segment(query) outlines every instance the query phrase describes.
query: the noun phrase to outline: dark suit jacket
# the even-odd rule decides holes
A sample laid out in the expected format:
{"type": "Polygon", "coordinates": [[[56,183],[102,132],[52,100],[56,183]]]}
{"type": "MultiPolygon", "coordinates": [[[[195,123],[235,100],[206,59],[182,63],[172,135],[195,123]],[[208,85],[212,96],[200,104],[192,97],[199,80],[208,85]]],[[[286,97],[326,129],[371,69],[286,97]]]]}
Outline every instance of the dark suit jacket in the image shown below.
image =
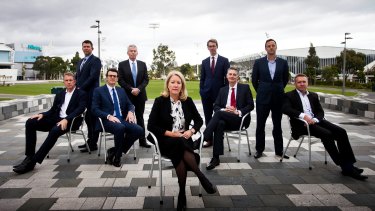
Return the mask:
{"type": "MultiPolygon", "coordinates": [[[[283,113],[287,115],[291,118],[290,122],[293,129],[293,134],[296,134],[297,136],[302,135],[306,131],[306,127],[305,127],[303,122],[298,120],[300,114],[304,112],[302,102],[297,91],[295,90],[285,93],[285,94],[283,106],[283,113]]],[[[308,97],[314,117],[321,121],[324,119],[324,111],[320,103],[319,98],[317,94],[313,92],[309,92],[308,97]]]]}
{"type": "Polygon", "coordinates": [[[201,69],[200,84],[200,94],[202,98],[211,98],[215,100],[219,92],[220,88],[225,86],[227,83],[226,75],[227,71],[230,66],[228,59],[222,56],[218,55],[217,61],[215,66],[214,75],[212,75],[210,60],[210,56],[202,61],[201,69]]]}
{"type": "MultiPolygon", "coordinates": [[[[242,84],[238,83],[237,86],[236,104],[237,110],[241,111],[242,115],[244,115],[254,109],[254,104],[252,94],[250,88],[248,84],[242,84]]],[[[218,111],[223,108],[227,108],[226,107],[229,91],[229,85],[226,86],[221,88],[218,96],[216,99],[214,106],[214,112],[218,111]]],[[[244,121],[244,125],[249,125],[251,117],[250,118],[250,114],[244,121]]]]}
{"type": "MultiPolygon", "coordinates": [[[[80,70],[81,63],[83,62],[83,59],[80,60],[77,65],[76,74],[76,86],[83,90],[87,92],[89,96],[89,100],[91,100],[93,91],[97,87],[99,87],[100,77],[100,71],[102,66],[99,58],[93,55],[91,55],[80,70]]],[[[88,107],[92,106],[91,105],[91,102],[89,102],[88,107]]]]}
{"type": "MultiPolygon", "coordinates": [[[[172,131],[173,121],[171,114],[171,102],[169,97],[160,96],[155,99],[151,112],[149,116],[148,124],[147,129],[155,134],[156,138],[159,139],[164,136],[166,130],[172,131]]],[[[193,127],[197,133],[200,129],[203,124],[203,120],[200,115],[192,99],[189,96],[185,101],[181,101],[182,105],[182,109],[184,113],[185,123],[185,129],[189,129],[191,121],[195,121],[193,127]]],[[[149,135],[147,140],[153,141],[152,137],[149,135]]]]}
{"type": "Polygon", "coordinates": [[[256,103],[263,104],[267,104],[271,103],[271,100],[275,102],[282,102],[283,97],[284,89],[287,84],[289,80],[289,69],[287,61],[278,57],[277,56],[276,63],[276,68],[273,80],[269,70],[267,56],[256,60],[253,66],[252,77],[252,83],[257,93],[256,99],[256,103]]]}
{"type": "Polygon", "coordinates": [[[133,96],[131,93],[131,89],[134,88],[138,88],[140,91],[139,95],[136,98],[140,100],[145,101],[147,100],[146,87],[148,85],[149,81],[146,64],[144,62],[137,60],[137,72],[136,83],[137,87],[134,87],[134,82],[130,66],[129,60],[125,60],[125,61],[120,62],[118,66],[119,76],[119,80],[118,82],[121,87],[125,90],[129,98],[133,98],[133,96]]]}
{"type": "MultiPolygon", "coordinates": [[[[67,117],[64,118],[67,120],[69,125],[72,122],[73,118],[81,114],[85,111],[87,104],[88,100],[87,99],[87,93],[82,90],[76,88],[74,91],[66,111],[67,117]]],[[[40,114],[43,114],[43,118],[48,118],[59,119],[60,115],[61,108],[65,100],[66,89],[65,89],[55,95],[54,101],[52,107],[47,111],[40,114]]],[[[82,119],[78,119],[80,120],[75,120],[75,124],[74,124],[73,128],[77,128],[75,127],[81,125],[82,121],[82,119]]]]}
{"type": "MultiPolygon", "coordinates": [[[[97,117],[99,117],[104,121],[108,121],[107,118],[108,114],[113,115],[114,113],[114,105],[112,100],[111,95],[107,87],[107,85],[104,85],[95,89],[93,94],[92,111],[93,115],[97,117]]],[[[127,113],[130,111],[134,112],[134,106],[130,101],[125,92],[122,88],[118,87],[116,87],[117,94],[119,99],[120,109],[124,118],[126,118],[127,113]]],[[[100,125],[97,121],[96,129],[100,129],[100,125]]]]}

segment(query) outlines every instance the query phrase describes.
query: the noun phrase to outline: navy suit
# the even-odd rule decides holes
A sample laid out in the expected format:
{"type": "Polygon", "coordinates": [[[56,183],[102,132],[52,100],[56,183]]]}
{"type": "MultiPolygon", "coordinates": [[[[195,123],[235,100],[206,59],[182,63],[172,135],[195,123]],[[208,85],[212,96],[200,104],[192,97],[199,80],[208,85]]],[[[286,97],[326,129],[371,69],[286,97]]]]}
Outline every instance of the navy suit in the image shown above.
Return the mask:
{"type": "Polygon", "coordinates": [[[98,139],[98,133],[95,133],[94,130],[96,120],[94,118],[91,112],[92,98],[93,92],[95,88],[99,87],[100,81],[100,73],[102,65],[100,59],[92,54],[83,65],[80,69],[83,58],[78,62],[76,72],[76,84],[78,88],[87,92],[88,96],[88,102],[87,107],[88,109],[85,118],[88,130],[88,144],[95,147],[98,139]]]}
{"type": "Polygon", "coordinates": [[[272,112],[273,130],[274,145],[276,154],[281,155],[283,151],[283,141],[281,125],[282,113],[282,105],[284,89],[288,82],[289,78],[289,69],[287,61],[277,57],[276,60],[276,67],[273,80],[271,77],[270,70],[269,70],[267,57],[263,57],[255,61],[252,74],[252,83],[257,93],[256,100],[257,123],[256,134],[256,148],[257,152],[262,153],[265,148],[265,124],[270,111],[272,112]]]}
{"type": "MultiPolygon", "coordinates": [[[[223,155],[224,149],[223,144],[223,140],[224,130],[237,130],[241,123],[242,118],[238,115],[224,111],[220,110],[226,107],[229,91],[229,85],[221,88],[217,98],[214,105],[214,110],[215,112],[211,120],[207,126],[204,132],[204,137],[211,137],[214,132],[214,140],[213,153],[214,157],[218,157],[219,155],[223,155]]],[[[239,84],[238,82],[236,92],[236,106],[237,110],[241,111],[241,114],[244,115],[254,109],[254,104],[252,94],[250,88],[248,84],[239,84]]],[[[248,127],[250,123],[251,116],[249,114],[244,121],[244,126],[248,127]]]]}
{"type": "Polygon", "coordinates": [[[134,82],[132,72],[130,66],[129,60],[126,60],[119,63],[118,67],[119,75],[119,79],[118,83],[125,91],[131,101],[135,107],[135,112],[137,119],[137,124],[145,129],[143,116],[145,108],[145,101],[147,101],[146,86],[148,85],[149,81],[146,64],[144,62],[137,60],[137,70],[136,83],[136,87],[134,87],[134,82]],[[131,92],[133,88],[138,88],[141,92],[135,97],[131,92]]]}
{"type": "MultiPolygon", "coordinates": [[[[60,114],[61,108],[65,100],[66,91],[64,90],[60,92],[55,96],[53,106],[47,111],[40,114],[43,114],[43,118],[39,120],[36,118],[27,120],[25,133],[26,137],[26,149],[25,156],[33,156],[33,159],[37,162],[41,164],[45,157],[54,145],[59,137],[64,134],[69,130],[73,118],[83,113],[86,108],[87,102],[87,94],[83,90],[75,89],[68,105],[66,112],[67,116],[65,118],[68,122],[67,129],[61,131],[61,126],[55,125],[64,118],[60,118],[60,114]],[[46,132],[49,131],[47,138],[36,153],[35,152],[36,143],[37,139],[36,135],[37,135],[36,131],[42,131],[46,132]]],[[[78,128],[81,124],[83,120],[79,119],[74,122],[73,128],[78,128]]]]}
{"type": "Polygon", "coordinates": [[[202,61],[201,69],[200,84],[200,92],[205,118],[206,127],[210,121],[212,117],[213,111],[213,105],[218,95],[220,88],[225,86],[227,83],[226,75],[228,70],[230,66],[228,59],[222,56],[218,55],[217,61],[215,61],[216,64],[214,70],[214,74],[212,74],[210,60],[211,56],[207,58],[202,61]]]}
{"type": "MultiPolygon", "coordinates": [[[[95,89],[93,94],[92,111],[95,117],[99,117],[102,119],[103,125],[106,131],[114,134],[114,138],[116,151],[116,157],[121,157],[123,151],[125,154],[139,137],[144,137],[144,130],[139,126],[135,124],[124,121],[129,111],[134,112],[134,105],[130,101],[125,92],[122,88],[116,87],[117,96],[119,100],[120,108],[123,118],[118,117],[121,123],[115,123],[108,120],[106,116],[114,114],[114,104],[110,93],[106,85],[104,85],[95,89]],[[125,132],[126,134],[126,140],[125,137],[125,132]]],[[[96,127],[97,131],[101,130],[101,126],[97,120],[96,127]]]]}
{"type": "MultiPolygon", "coordinates": [[[[307,96],[309,100],[312,112],[314,114],[314,118],[318,119],[320,122],[309,126],[310,130],[310,134],[316,137],[321,138],[323,144],[329,154],[336,165],[347,164],[347,163],[352,164],[356,162],[356,160],[350,144],[348,136],[346,130],[324,119],[324,112],[319,100],[319,98],[317,94],[313,92],[309,92],[307,96]],[[337,147],[336,148],[335,139],[337,143],[337,147]]],[[[301,135],[307,135],[307,131],[306,127],[303,122],[297,119],[301,113],[304,113],[302,102],[300,97],[297,91],[293,90],[285,94],[285,97],[283,107],[283,112],[291,118],[292,136],[296,139],[301,135]]]]}

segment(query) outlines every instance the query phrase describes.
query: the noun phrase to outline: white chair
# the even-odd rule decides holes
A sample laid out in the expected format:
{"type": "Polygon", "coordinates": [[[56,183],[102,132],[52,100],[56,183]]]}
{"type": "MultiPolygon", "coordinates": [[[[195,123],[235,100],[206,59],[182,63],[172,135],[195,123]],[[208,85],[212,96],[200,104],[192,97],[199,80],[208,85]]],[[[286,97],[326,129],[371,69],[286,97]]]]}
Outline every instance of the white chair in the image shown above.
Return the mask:
{"type": "MultiPolygon", "coordinates": [[[[98,117],[101,126],[101,130],[99,134],[100,139],[99,144],[98,152],[98,156],[100,156],[100,154],[102,142],[103,136],[104,138],[104,145],[103,143],[104,149],[103,147],[104,153],[104,159],[106,164],[107,162],[107,149],[106,144],[107,140],[114,140],[113,134],[106,132],[102,121],[100,117],[98,117]],[[108,136],[112,136],[111,137],[107,139],[108,136]]],[[[136,160],[136,156],[137,158],[135,146],[133,143],[134,159],[135,160],[136,160]]],[[[126,136],[126,134],[123,135],[126,136]]]]}
{"type": "MultiPolygon", "coordinates": [[[[71,145],[72,139],[72,135],[81,135],[83,138],[85,142],[85,144],[88,150],[89,154],[91,154],[91,152],[89,148],[85,134],[83,131],[84,121],[86,113],[86,109],[83,113],[73,118],[72,122],[70,125],[69,131],[66,133],[65,134],[69,144],[70,148],[68,148],[67,162],[70,162],[70,152],[74,152],[74,150],[72,144],[71,145]],[[82,121],[81,125],[78,126],[78,128],[73,128],[74,126],[77,127],[74,123],[79,120],[80,118],[82,121]]],[[[47,154],[47,158],[49,158],[49,154],[47,154]]]]}
{"type": "MultiPolygon", "coordinates": [[[[159,176],[160,196],[160,204],[163,204],[163,195],[162,168],[162,162],[171,162],[171,160],[161,155],[159,146],[158,141],[156,137],[153,133],[149,131],[149,133],[152,137],[154,141],[153,148],[153,152],[152,159],[151,168],[149,172],[149,183],[148,188],[151,188],[152,178],[153,170],[155,162],[158,161],[159,176]]],[[[199,130],[198,132],[200,135],[201,140],[200,142],[199,153],[198,153],[201,158],[201,154],[203,142],[203,132],[202,134],[199,130]]],[[[202,195],[200,181],[199,184],[199,196],[201,197],[202,195]]],[[[201,161],[199,164],[199,168],[201,169],[201,161]]]]}
{"type": "MultiPolygon", "coordinates": [[[[300,140],[298,147],[294,155],[295,158],[305,137],[309,138],[308,139],[308,144],[309,150],[308,148],[309,154],[309,167],[310,171],[312,169],[311,164],[311,145],[320,142],[320,140],[318,141],[311,141],[310,129],[309,124],[305,120],[297,118],[294,118],[301,121],[305,124],[307,131],[307,135],[302,135],[297,138],[299,139],[295,139],[297,141],[300,140]]],[[[290,132],[290,136],[289,141],[283,153],[283,155],[280,160],[281,163],[282,161],[291,141],[294,140],[293,136],[292,135],[292,131],[293,129],[290,122],[291,118],[289,116],[289,120],[290,132]]],[[[325,164],[327,164],[327,154],[325,149],[324,147],[325,155],[325,164]]]]}
{"type": "Polygon", "coordinates": [[[249,113],[246,113],[242,118],[240,126],[238,130],[230,131],[228,130],[224,131],[225,133],[226,138],[229,151],[231,151],[228,135],[228,133],[230,137],[236,137],[238,134],[238,150],[237,161],[240,162],[240,155],[241,143],[242,135],[245,135],[247,142],[249,153],[250,156],[251,154],[250,143],[249,141],[248,132],[247,130],[250,125],[246,127],[245,128],[244,122],[245,118],[250,115],[250,111],[249,113]]]}

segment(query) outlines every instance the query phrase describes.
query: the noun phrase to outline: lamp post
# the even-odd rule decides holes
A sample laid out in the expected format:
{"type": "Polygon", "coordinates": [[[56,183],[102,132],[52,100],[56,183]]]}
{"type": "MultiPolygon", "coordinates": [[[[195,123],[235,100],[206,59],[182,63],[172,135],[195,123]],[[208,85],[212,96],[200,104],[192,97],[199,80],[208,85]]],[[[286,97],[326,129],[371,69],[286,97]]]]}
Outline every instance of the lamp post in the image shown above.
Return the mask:
{"type": "Polygon", "coordinates": [[[100,33],[101,35],[100,26],[100,20],[96,20],[94,21],[98,24],[97,25],[93,25],[89,28],[95,28],[99,29],[97,30],[98,36],[98,56],[100,60],[100,33]]]}
{"type": "Polygon", "coordinates": [[[345,83],[346,79],[345,81],[346,69],[346,44],[348,39],[354,39],[351,37],[346,37],[351,34],[347,32],[345,32],[344,40],[346,40],[340,44],[344,44],[344,51],[343,66],[342,74],[343,76],[342,94],[343,96],[345,93],[345,83]]]}

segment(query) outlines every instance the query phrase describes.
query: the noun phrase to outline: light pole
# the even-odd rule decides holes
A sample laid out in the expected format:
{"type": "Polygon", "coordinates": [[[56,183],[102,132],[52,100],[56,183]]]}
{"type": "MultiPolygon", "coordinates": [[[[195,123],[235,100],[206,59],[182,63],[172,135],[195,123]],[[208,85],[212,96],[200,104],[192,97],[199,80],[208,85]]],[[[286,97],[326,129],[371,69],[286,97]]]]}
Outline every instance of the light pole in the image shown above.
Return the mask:
{"type": "Polygon", "coordinates": [[[351,34],[347,32],[345,32],[345,36],[344,39],[345,41],[340,44],[344,44],[344,51],[343,66],[342,74],[343,76],[342,94],[343,96],[345,93],[345,85],[346,77],[345,79],[346,71],[346,44],[348,39],[353,39],[352,37],[348,37],[346,36],[351,34]]]}
{"type": "Polygon", "coordinates": [[[97,25],[93,25],[89,28],[95,28],[99,29],[97,30],[98,36],[98,56],[100,60],[100,33],[101,35],[100,26],[100,20],[96,20],[94,21],[98,24],[97,25]]]}

